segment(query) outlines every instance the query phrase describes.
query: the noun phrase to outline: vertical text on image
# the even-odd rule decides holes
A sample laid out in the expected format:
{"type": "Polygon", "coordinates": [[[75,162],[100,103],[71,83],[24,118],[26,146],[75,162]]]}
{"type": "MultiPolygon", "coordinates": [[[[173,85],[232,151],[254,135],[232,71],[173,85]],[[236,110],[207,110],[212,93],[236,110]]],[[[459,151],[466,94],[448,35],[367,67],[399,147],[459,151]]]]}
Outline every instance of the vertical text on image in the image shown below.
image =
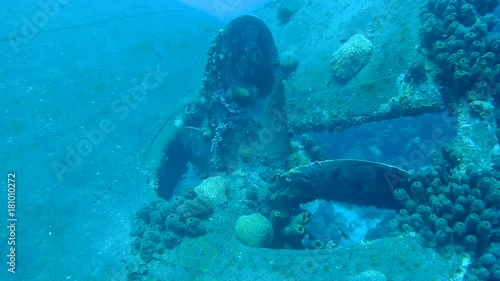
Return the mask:
{"type": "Polygon", "coordinates": [[[8,216],[7,220],[8,238],[7,244],[9,245],[9,248],[7,256],[8,260],[7,262],[8,266],[7,270],[11,273],[15,273],[16,267],[16,225],[17,221],[16,212],[16,173],[8,173],[7,183],[7,196],[8,201],[7,206],[8,216]]]}

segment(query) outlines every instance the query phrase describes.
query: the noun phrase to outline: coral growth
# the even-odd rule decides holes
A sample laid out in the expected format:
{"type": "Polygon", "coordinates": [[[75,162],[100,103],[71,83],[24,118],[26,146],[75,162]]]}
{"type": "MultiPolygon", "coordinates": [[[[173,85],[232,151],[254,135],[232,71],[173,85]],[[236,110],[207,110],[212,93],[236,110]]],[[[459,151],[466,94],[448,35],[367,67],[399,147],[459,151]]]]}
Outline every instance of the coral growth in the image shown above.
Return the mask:
{"type": "Polygon", "coordinates": [[[226,191],[226,187],[227,181],[224,177],[220,176],[216,176],[214,177],[210,177],[204,180],[201,184],[194,188],[197,195],[203,199],[206,203],[210,205],[211,208],[216,209],[220,207],[227,202],[226,191]]]}
{"type": "Polygon", "coordinates": [[[139,254],[142,260],[148,262],[155,258],[155,254],[161,254],[166,249],[170,249],[174,248],[181,243],[184,237],[196,237],[205,234],[206,230],[203,219],[207,218],[219,208],[227,202],[226,193],[226,184],[227,180],[221,176],[214,176],[206,179],[199,185],[193,189],[188,189],[183,192],[182,197],[173,197],[168,201],[162,200],[145,205],[137,211],[136,216],[132,223],[132,228],[130,234],[134,239],[132,245],[132,249],[133,253],[139,254]]]}
{"type": "Polygon", "coordinates": [[[421,13],[422,25],[420,32],[421,43],[428,58],[436,64],[435,77],[443,86],[445,97],[449,100],[466,97],[470,100],[484,99],[488,97],[494,97],[495,93],[494,89],[499,82],[494,77],[492,69],[499,63],[498,59],[493,59],[487,52],[493,52],[497,39],[487,34],[495,27],[496,17],[490,14],[498,4],[498,0],[478,1],[458,1],[430,0],[421,13]],[[476,82],[486,83],[487,87],[477,87],[476,82]]]}
{"type": "Polygon", "coordinates": [[[286,75],[289,74],[294,71],[298,67],[299,63],[298,57],[295,53],[290,51],[286,51],[286,52],[281,53],[279,58],[280,60],[280,64],[282,72],[286,75]]]}
{"type": "Polygon", "coordinates": [[[333,78],[339,80],[347,80],[355,76],[370,60],[373,51],[372,42],[359,33],[349,38],[333,55],[331,61],[333,78]]]}
{"type": "Polygon", "coordinates": [[[239,86],[240,87],[235,87],[231,92],[232,96],[231,98],[236,102],[241,105],[247,105],[250,101],[251,97],[251,93],[250,92],[247,88],[239,86]]]}
{"type": "Polygon", "coordinates": [[[457,147],[442,146],[442,159],[438,154],[434,154],[434,168],[422,170],[413,174],[410,179],[413,183],[410,190],[396,189],[393,194],[402,207],[397,217],[389,222],[390,234],[395,235],[407,232],[415,232],[420,234],[423,245],[435,248],[446,256],[451,251],[460,252],[467,252],[474,257],[473,266],[468,278],[476,277],[480,280],[491,280],[489,279],[480,279],[494,274],[500,269],[500,265],[496,263],[495,249],[499,246],[496,233],[500,230],[499,200],[500,190],[500,180],[489,171],[477,166],[470,166],[465,171],[454,166],[455,160],[450,159],[457,147]]]}
{"type": "Polygon", "coordinates": [[[273,239],[274,235],[273,228],[269,220],[260,214],[254,213],[255,214],[240,216],[235,224],[235,235],[240,241],[248,246],[257,248],[269,246],[273,239]]]}

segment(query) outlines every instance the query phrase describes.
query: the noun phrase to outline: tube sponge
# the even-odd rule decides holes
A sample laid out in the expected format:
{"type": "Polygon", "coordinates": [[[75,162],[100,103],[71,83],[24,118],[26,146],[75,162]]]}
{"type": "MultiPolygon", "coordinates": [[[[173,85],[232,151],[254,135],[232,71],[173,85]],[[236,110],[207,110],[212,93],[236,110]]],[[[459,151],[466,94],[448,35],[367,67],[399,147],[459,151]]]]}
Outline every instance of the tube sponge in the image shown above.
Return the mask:
{"type": "Polygon", "coordinates": [[[435,245],[438,247],[443,247],[449,244],[451,240],[452,229],[448,227],[445,228],[436,232],[435,237],[435,245]]]}
{"type": "Polygon", "coordinates": [[[461,241],[466,234],[467,228],[466,230],[466,225],[462,222],[456,222],[453,226],[453,231],[455,239],[457,242],[461,241]]]}
{"type": "Polygon", "coordinates": [[[201,220],[197,218],[191,217],[186,220],[182,233],[188,236],[189,236],[193,237],[202,235],[206,233],[206,230],[201,220]]]}
{"type": "Polygon", "coordinates": [[[332,73],[334,78],[340,80],[346,80],[355,76],[369,61],[373,52],[372,44],[370,40],[359,34],[356,34],[351,37],[334,53],[331,61],[332,65],[332,73]]]}
{"type": "Polygon", "coordinates": [[[436,232],[442,230],[444,230],[448,225],[446,224],[448,224],[446,220],[447,219],[442,218],[438,218],[434,223],[435,230],[436,232]]]}
{"type": "Polygon", "coordinates": [[[251,247],[258,248],[268,246],[272,242],[274,234],[273,229],[271,224],[265,217],[257,213],[253,213],[255,214],[240,216],[235,223],[235,233],[237,238],[243,243],[251,247]]]}
{"type": "Polygon", "coordinates": [[[278,228],[283,226],[286,224],[288,217],[287,215],[279,211],[275,210],[273,210],[270,215],[269,217],[269,221],[270,221],[274,228],[278,228]]]}
{"type": "Polygon", "coordinates": [[[160,233],[157,229],[151,228],[150,228],[144,232],[143,236],[143,240],[148,240],[153,242],[156,243],[160,242],[161,238],[161,234],[160,233]]]}
{"type": "Polygon", "coordinates": [[[475,233],[477,237],[483,241],[487,241],[485,240],[488,239],[488,235],[489,235],[492,229],[492,226],[490,222],[486,221],[481,221],[477,224],[476,228],[476,232],[475,233]]]}
{"type": "Polygon", "coordinates": [[[433,11],[436,13],[434,14],[443,14],[448,4],[447,1],[443,0],[437,0],[435,3],[433,11]]]}
{"type": "Polygon", "coordinates": [[[410,199],[409,195],[408,194],[405,190],[401,188],[397,188],[396,190],[395,188],[393,195],[394,195],[394,199],[402,206],[404,206],[406,205],[406,201],[410,199]]]}
{"type": "Polygon", "coordinates": [[[150,261],[152,257],[156,250],[156,244],[149,240],[143,240],[143,241],[140,246],[140,255],[142,259],[146,261],[150,261]]]}
{"type": "Polygon", "coordinates": [[[480,220],[479,216],[477,214],[473,213],[472,213],[468,215],[465,220],[465,223],[468,231],[471,232],[475,229],[480,220]]]}
{"type": "Polygon", "coordinates": [[[400,234],[399,233],[399,221],[397,219],[393,219],[389,221],[387,227],[388,225],[389,234],[393,236],[400,234]]]}
{"type": "Polygon", "coordinates": [[[416,202],[415,201],[410,199],[406,202],[405,207],[408,211],[410,214],[414,214],[417,210],[418,206],[416,202]]]}
{"type": "Polygon", "coordinates": [[[494,15],[490,14],[486,14],[485,16],[481,17],[481,21],[485,23],[487,25],[488,31],[492,31],[494,28],[497,22],[497,18],[494,15]]]}
{"type": "Polygon", "coordinates": [[[490,275],[489,270],[483,267],[479,267],[475,268],[471,271],[474,276],[479,280],[492,280],[490,279],[490,275]]]}
{"type": "Polygon", "coordinates": [[[478,215],[479,215],[484,211],[485,207],[485,202],[479,199],[475,199],[471,204],[469,208],[469,213],[474,213],[478,215]]]}
{"type": "Polygon", "coordinates": [[[179,245],[182,239],[171,231],[167,231],[163,236],[162,239],[164,244],[166,248],[171,249],[179,245]]]}
{"type": "Polygon", "coordinates": [[[462,205],[457,204],[453,207],[452,214],[453,220],[454,222],[461,221],[465,218],[466,214],[466,210],[465,209],[462,205]]]}
{"type": "Polygon", "coordinates": [[[160,229],[163,227],[163,220],[162,216],[159,212],[155,210],[156,211],[152,211],[150,215],[150,220],[151,224],[160,229]]]}
{"type": "Polygon", "coordinates": [[[305,212],[301,213],[293,218],[293,223],[300,224],[300,225],[304,225],[308,224],[311,220],[312,218],[312,214],[309,212],[305,212]]]}
{"type": "Polygon", "coordinates": [[[421,204],[417,207],[417,213],[419,213],[423,218],[427,218],[432,212],[432,209],[428,206],[421,204]]]}
{"type": "Polygon", "coordinates": [[[182,230],[184,226],[184,224],[181,220],[180,216],[178,214],[172,213],[165,219],[165,227],[175,232],[178,232],[182,230]]]}
{"type": "Polygon", "coordinates": [[[500,204],[500,190],[494,190],[485,196],[485,201],[487,205],[488,206],[499,206],[500,204]]]}
{"type": "Polygon", "coordinates": [[[302,237],[304,234],[305,233],[305,229],[303,225],[297,224],[292,224],[284,228],[283,233],[285,237],[302,237]]]}
{"type": "Polygon", "coordinates": [[[491,268],[493,266],[497,263],[497,259],[496,258],[493,254],[489,253],[486,253],[479,257],[479,262],[480,266],[487,268],[491,268]]]}
{"type": "Polygon", "coordinates": [[[475,11],[474,7],[470,4],[465,4],[461,6],[460,11],[461,20],[466,26],[470,26],[474,24],[477,19],[476,11],[475,11]]]}
{"type": "Polygon", "coordinates": [[[325,247],[324,243],[320,240],[315,240],[310,243],[310,248],[318,250],[321,249],[325,249],[325,247]]]}
{"type": "Polygon", "coordinates": [[[200,218],[208,217],[211,213],[213,210],[210,205],[210,204],[204,202],[203,197],[198,197],[194,199],[196,200],[187,200],[182,204],[176,208],[175,212],[180,215],[181,219],[185,219],[192,216],[200,218]]]}
{"type": "Polygon", "coordinates": [[[418,181],[414,182],[413,182],[411,186],[411,194],[413,199],[418,200],[418,202],[423,202],[425,198],[425,190],[422,183],[418,181]]]}
{"type": "Polygon", "coordinates": [[[148,227],[144,221],[140,219],[136,219],[132,222],[131,233],[130,231],[131,236],[133,236],[142,237],[144,233],[148,228],[148,227]]]}
{"type": "Polygon", "coordinates": [[[475,251],[478,243],[477,238],[476,236],[472,235],[467,235],[464,240],[464,245],[466,250],[471,251],[475,251]]]}

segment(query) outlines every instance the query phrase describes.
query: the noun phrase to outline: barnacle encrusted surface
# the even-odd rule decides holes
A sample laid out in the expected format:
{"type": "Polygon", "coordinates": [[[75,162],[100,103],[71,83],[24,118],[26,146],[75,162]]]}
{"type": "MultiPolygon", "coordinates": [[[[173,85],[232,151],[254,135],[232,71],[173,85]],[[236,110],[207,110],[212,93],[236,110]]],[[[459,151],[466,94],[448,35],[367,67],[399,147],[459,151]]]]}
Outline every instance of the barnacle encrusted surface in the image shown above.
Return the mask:
{"type": "Polygon", "coordinates": [[[334,53],[331,61],[332,65],[332,73],[334,78],[340,80],[346,80],[351,78],[357,74],[369,61],[372,54],[372,42],[359,33],[351,37],[334,53]]]}

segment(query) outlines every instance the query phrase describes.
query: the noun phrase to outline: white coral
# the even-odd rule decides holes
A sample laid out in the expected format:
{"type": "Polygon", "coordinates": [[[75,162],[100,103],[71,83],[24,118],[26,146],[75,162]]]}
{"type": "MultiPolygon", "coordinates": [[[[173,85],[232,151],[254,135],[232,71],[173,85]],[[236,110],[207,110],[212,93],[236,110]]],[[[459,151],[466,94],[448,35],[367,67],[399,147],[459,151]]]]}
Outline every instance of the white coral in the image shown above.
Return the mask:
{"type": "Polygon", "coordinates": [[[334,53],[331,61],[332,65],[332,70],[333,76],[337,79],[344,80],[352,78],[355,75],[368,63],[372,54],[372,42],[363,36],[364,35],[357,34],[351,37],[334,53]]]}
{"type": "Polygon", "coordinates": [[[215,177],[210,177],[202,181],[202,183],[194,188],[194,189],[198,196],[203,197],[209,202],[214,209],[218,208],[227,202],[226,191],[226,187],[227,181],[224,177],[220,176],[213,176],[215,177]]]}

